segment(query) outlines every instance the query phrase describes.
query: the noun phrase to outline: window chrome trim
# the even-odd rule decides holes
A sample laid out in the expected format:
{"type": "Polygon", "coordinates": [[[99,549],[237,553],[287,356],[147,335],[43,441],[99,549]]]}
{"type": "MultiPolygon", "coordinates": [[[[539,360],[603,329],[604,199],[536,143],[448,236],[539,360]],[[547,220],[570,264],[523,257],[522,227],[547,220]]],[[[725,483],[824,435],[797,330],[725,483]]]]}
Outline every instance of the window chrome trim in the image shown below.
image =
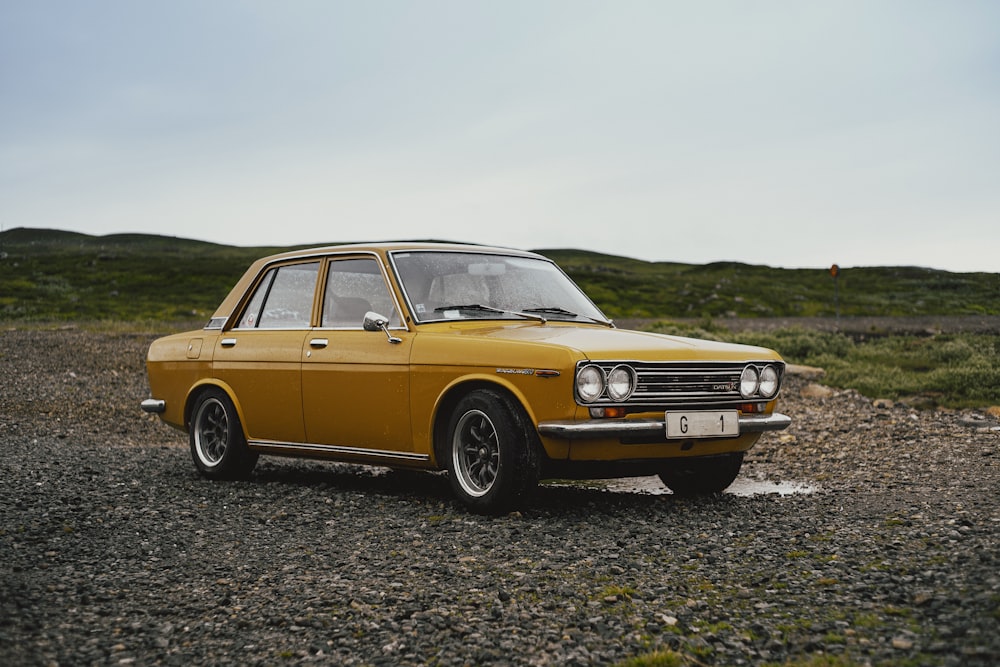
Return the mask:
{"type": "MultiPolygon", "coordinates": [[[[396,260],[396,254],[463,254],[530,259],[546,262],[556,268],[567,280],[605,320],[594,320],[587,317],[587,322],[592,323],[610,325],[614,328],[614,324],[585,291],[573,280],[557,262],[538,253],[514,249],[469,246],[460,248],[402,248],[387,251],[388,261],[393,277],[406,304],[408,312],[414,325],[419,325],[446,322],[451,323],[458,321],[524,321],[522,317],[517,317],[514,311],[507,313],[516,317],[501,316],[497,313],[481,317],[466,317],[458,319],[447,318],[442,316],[431,319],[423,319],[419,317],[403,282],[400,278],[396,260]]],[[[548,317],[548,322],[560,322],[581,323],[576,319],[559,319],[548,317]]]]}
{"type": "MultiPolygon", "coordinates": [[[[357,331],[363,331],[363,327],[352,328],[312,327],[279,329],[242,328],[237,327],[238,321],[233,322],[233,318],[241,315],[249,300],[259,284],[260,279],[271,269],[277,266],[305,263],[312,261],[329,262],[337,258],[370,256],[374,258],[378,266],[397,312],[404,313],[396,292],[396,286],[402,291],[402,286],[395,280],[396,276],[378,251],[370,250],[362,250],[354,249],[332,250],[328,247],[315,252],[294,257],[280,256],[261,267],[247,291],[242,295],[233,311],[223,316],[213,317],[209,324],[221,319],[222,325],[211,327],[223,330],[244,332],[262,330],[307,330],[311,329],[357,331]]],[[[320,274],[322,278],[321,289],[325,291],[327,270],[327,266],[321,266],[320,274]]],[[[390,327],[390,330],[410,331],[405,317],[401,317],[402,325],[398,327],[390,327]]]]}
{"type": "MultiPolygon", "coordinates": [[[[332,262],[353,257],[373,257],[380,272],[385,286],[392,301],[395,311],[400,314],[401,326],[388,327],[390,330],[409,331],[404,313],[396,293],[394,278],[395,274],[390,272],[386,263],[378,252],[368,250],[364,251],[356,250],[322,254],[327,262],[322,270],[321,290],[324,298],[329,274],[329,266],[332,262]]],[[[328,331],[364,331],[363,321],[358,326],[340,327],[322,327],[322,306],[321,304],[318,321],[319,325],[313,328],[317,330],[328,331]]]]}
{"type": "Polygon", "coordinates": [[[229,330],[236,332],[246,332],[270,330],[286,331],[305,330],[311,328],[312,317],[315,306],[316,288],[323,271],[323,261],[310,256],[306,258],[286,259],[273,261],[262,267],[246,291],[241,297],[235,312],[237,318],[229,330]],[[282,268],[294,266],[302,266],[313,263],[317,264],[316,274],[308,322],[303,326],[297,326],[261,327],[259,317],[256,323],[251,326],[243,327],[239,326],[240,321],[244,316],[258,290],[263,284],[271,270],[276,271],[267,283],[260,307],[262,313],[277,278],[278,273],[282,268]]]}
{"type": "MultiPolygon", "coordinates": [[[[316,331],[351,331],[355,332],[360,331],[365,331],[363,325],[355,327],[351,326],[325,327],[319,326],[311,328],[316,331]]],[[[402,331],[408,331],[409,329],[405,325],[401,326],[388,327],[389,330],[402,331]]]]}

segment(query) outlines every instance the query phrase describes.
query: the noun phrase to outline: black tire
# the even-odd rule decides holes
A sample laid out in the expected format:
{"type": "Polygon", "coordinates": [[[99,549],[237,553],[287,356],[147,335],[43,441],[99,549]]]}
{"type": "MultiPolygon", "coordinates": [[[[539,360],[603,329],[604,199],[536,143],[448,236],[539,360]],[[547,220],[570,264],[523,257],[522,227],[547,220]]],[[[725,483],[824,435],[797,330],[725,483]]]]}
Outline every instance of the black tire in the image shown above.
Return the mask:
{"type": "Polygon", "coordinates": [[[675,460],[670,467],[659,473],[660,480],[676,495],[688,497],[692,496],[718,494],[729,487],[738,475],[744,459],[743,451],[719,456],[688,458],[675,460]]]}
{"type": "Polygon", "coordinates": [[[537,487],[539,475],[539,443],[534,429],[521,406],[503,393],[489,389],[480,389],[471,392],[459,401],[449,420],[445,446],[450,483],[457,498],[469,509],[478,513],[495,515],[504,513],[520,507],[537,487]]]}
{"type": "Polygon", "coordinates": [[[206,391],[199,396],[192,410],[190,425],[190,447],[195,466],[203,476],[213,479],[245,479],[249,477],[258,459],[258,453],[249,451],[238,414],[231,400],[222,390],[213,388],[206,391]]]}

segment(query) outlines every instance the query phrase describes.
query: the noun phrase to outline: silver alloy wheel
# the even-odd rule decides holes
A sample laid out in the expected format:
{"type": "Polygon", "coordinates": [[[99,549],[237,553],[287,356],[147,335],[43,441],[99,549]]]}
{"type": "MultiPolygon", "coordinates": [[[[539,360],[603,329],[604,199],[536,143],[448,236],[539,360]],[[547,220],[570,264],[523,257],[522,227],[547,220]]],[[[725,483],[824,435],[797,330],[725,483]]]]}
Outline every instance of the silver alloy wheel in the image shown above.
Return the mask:
{"type": "Polygon", "coordinates": [[[500,461],[500,447],[497,431],[488,415],[481,410],[473,409],[463,414],[455,427],[452,445],[453,468],[456,472],[457,480],[465,493],[472,497],[481,497],[489,492],[497,478],[500,461]]]}
{"type": "Polygon", "coordinates": [[[200,460],[206,467],[213,467],[218,465],[225,455],[229,442],[229,419],[224,405],[216,398],[212,397],[204,401],[200,406],[195,417],[193,430],[195,449],[200,460]]]}

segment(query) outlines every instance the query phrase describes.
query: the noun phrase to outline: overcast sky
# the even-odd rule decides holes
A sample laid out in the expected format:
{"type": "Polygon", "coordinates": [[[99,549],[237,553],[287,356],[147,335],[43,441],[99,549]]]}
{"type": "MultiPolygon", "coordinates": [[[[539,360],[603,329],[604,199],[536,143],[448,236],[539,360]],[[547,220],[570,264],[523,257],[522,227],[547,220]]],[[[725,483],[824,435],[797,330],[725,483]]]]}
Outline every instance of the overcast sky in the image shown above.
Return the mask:
{"type": "Polygon", "coordinates": [[[458,0],[438,1],[4,0],[0,5],[0,226],[43,227],[97,234],[145,232],[239,245],[286,245],[361,240],[432,238],[531,248],[573,247],[645,259],[699,263],[724,260],[789,267],[916,265],[959,271],[1000,272],[1000,2],[952,0],[708,1],[458,0]]]}

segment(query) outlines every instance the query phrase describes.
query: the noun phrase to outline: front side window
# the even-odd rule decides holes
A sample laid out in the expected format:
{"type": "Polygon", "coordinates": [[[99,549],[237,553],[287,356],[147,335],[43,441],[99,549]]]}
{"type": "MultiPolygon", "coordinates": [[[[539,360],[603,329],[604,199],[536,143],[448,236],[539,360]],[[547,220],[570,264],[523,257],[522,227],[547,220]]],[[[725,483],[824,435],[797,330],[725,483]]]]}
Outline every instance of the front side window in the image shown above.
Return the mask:
{"type": "Polygon", "coordinates": [[[316,261],[307,263],[288,265],[270,269],[259,284],[246,308],[240,318],[237,328],[282,329],[310,327],[313,301],[320,263],[316,261]]]}
{"type": "Polygon", "coordinates": [[[389,327],[401,327],[400,317],[375,258],[363,258],[335,259],[329,263],[323,306],[321,326],[327,328],[343,328],[362,329],[365,314],[371,311],[389,318],[389,327]]]}
{"type": "Polygon", "coordinates": [[[542,258],[480,253],[425,251],[393,253],[393,262],[407,298],[419,322],[458,319],[509,319],[522,318],[527,314],[553,319],[598,321],[607,322],[606,318],[581,290],[552,262],[542,258]]]}

